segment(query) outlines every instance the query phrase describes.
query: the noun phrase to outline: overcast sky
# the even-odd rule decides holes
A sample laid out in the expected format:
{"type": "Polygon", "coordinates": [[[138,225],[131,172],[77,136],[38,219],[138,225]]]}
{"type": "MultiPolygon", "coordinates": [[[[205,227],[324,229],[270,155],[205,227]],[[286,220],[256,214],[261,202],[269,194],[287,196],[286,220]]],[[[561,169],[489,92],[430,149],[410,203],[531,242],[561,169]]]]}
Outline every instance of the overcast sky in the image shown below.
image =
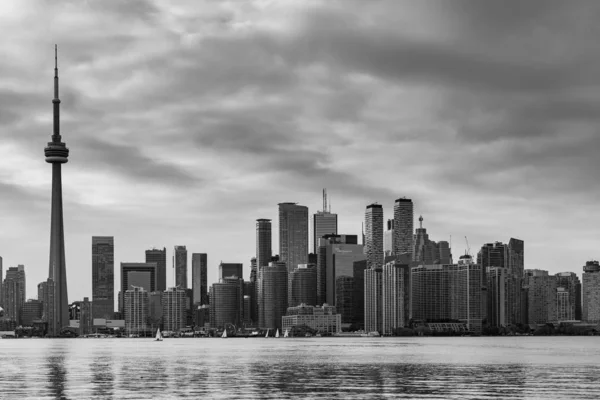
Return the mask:
{"type": "MultiPolygon", "coordinates": [[[[244,263],[245,278],[249,273],[249,259],[255,255],[255,219],[273,218],[273,250],[278,251],[277,203],[293,201],[308,206],[311,214],[321,208],[321,188],[328,188],[341,233],[359,234],[366,204],[383,203],[386,219],[391,217],[395,198],[411,197],[433,241],[451,239],[455,259],[465,251],[467,235],[473,253],[484,243],[519,238],[525,241],[525,268],[580,272],[587,259],[599,258],[600,226],[598,172],[600,168],[600,2],[594,1],[242,1],[55,1],[3,0],[0,4],[0,252],[5,266],[26,265],[28,298],[36,298],[36,284],[48,277],[51,166],[44,161],[44,148],[51,135],[54,43],[59,45],[61,133],[71,152],[63,171],[64,216],[69,302],[91,295],[91,236],[115,236],[115,276],[118,285],[119,262],[144,261],[144,249],[167,246],[169,260],[175,245],[186,245],[189,252],[208,252],[209,284],[216,281],[219,261],[244,263]]],[[[167,283],[174,281],[169,262],[167,283]]]]}

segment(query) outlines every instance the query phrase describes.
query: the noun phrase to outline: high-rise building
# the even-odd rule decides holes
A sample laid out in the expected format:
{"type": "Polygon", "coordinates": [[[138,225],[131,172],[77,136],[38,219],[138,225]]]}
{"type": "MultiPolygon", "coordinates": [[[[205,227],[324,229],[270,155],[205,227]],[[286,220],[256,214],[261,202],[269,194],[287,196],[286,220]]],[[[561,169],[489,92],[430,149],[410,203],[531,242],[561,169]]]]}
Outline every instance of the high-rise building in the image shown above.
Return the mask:
{"type": "Polygon", "coordinates": [[[393,244],[394,254],[399,255],[405,253],[412,253],[413,249],[414,216],[412,199],[400,198],[395,201],[394,208],[394,223],[393,244]]]}
{"type": "Polygon", "coordinates": [[[582,289],[583,293],[582,300],[582,319],[587,322],[594,323],[600,322],[600,265],[598,261],[588,261],[583,268],[582,283],[582,289]]]}
{"type": "Polygon", "coordinates": [[[382,280],[382,267],[376,267],[376,268],[364,270],[364,328],[366,332],[377,332],[382,333],[382,280]]]}
{"type": "Polygon", "coordinates": [[[27,327],[32,327],[34,321],[39,321],[42,317],[43,309],[43,305],[42,301],[30,299],[24,303],[22,307],[21,318],[21,325],[27,327]]]}
{"type": "Polygon", "coordinates": [[[251,296],[251,313],[250,317],[253,324],[258,324],[258,283],[257,285],[258,275],[257,260],[254,256],[251,260],[251,267],[249,284],[249,288],[252,292],[245,293],[251,296]]]}
{"type": "Polygon", "coordinates": [[[154,291],[149,293],[149,311],[148,309],[149,317],[149,322],[151,332],[156,332],[156,329],[160,327],[162,329],[163,316],[163,312],[162,301],[163,292],[158,291],[154,291]]]}
{"type": "MultiPolygon", "coordinates": [[[[569,309],[562,309],[560,314],[557,308],[557,317],[559,321],[576,320],[582,320],[581,286],[581,282],[575,272],[563,272],[555,274],[557,281],[557,290],[562,289],[560,297],[568,296],[568,305],[569,309]]],[[[560,306],[567,307],[563,301],[560,306]]]]}
{"type": "Polygon", "coordinates": [[[316,305],[317,295],[317,269],[315,264],[306,264],[304,265],[300,265],[292,272],[292,276],[290,280],[292,286],[291,290],[292,294],[292,300],[290,304],[291,308],[301,304],[311,305],[312,306],[316,305]]]}
{"type": "Polygon", "coordinates": [[[121,299],[120,302],[123,309],[119,311],[122,313],[122,318],[126,320],[127,312],[124,306],[124,296],[126,291],[132,288],[132,286],[143,288],[146,292],[152,292],[156,291],[156,273],[157,267],[155,262],[147,263],[135,263],[121,262],[121,286],[120,295],[121,299]]]}
{"type": "Polygon", "coordinates": [[[285,263],[289,274],[299,265],[307,263],[308,251],[308,208],[294,203],[279,203],[279,261],[285,263]]]}
{"type": "Polygon", "coordinates": [[[550,276],[546,270],[529,269],[524,271],[525,277],[525,285],[527,286],[528,324],[544,324],[549,322],[553,322],[557,320],[557,303],[556,284],[557,280],[555,276],[550,276]]]}
{"type": "Polygon", "coordinates": [[[383,246],[384,256],[391,256],[394,252],[393,244],[394,220],[392,219],[387,219],[386,230],[384,231],[383,242],[383,246]]]}
{"type": "Polygon", "coordinates": [[[164,330],[170,332],[176,332],[185,327],[186,317],[186,290],[177,287],[173,287],[164,291],[162,295],[162,301],[161,301],[163,310],[162,313],[164,330]]]}
{"type": "Polygon", "coordinates": [[[256,224],[256,265],[259,266],[267,265],[271,261],[272,253],[272,242],[271,219],[257,219],[256,224]]]}
{"type": "Polygon", "coordinates": [[[419,226],[416,230],[413,241],[414,245],[412,253],[412,260],[421,264],[421,265],[442,264],[452,264],[452,257],[448,242],[442,241],[438,243],[430,240],[426,230],[423,226],[423,217],[419,216],[419,226]]]}
{"type": "Polygon", "coordinates": [[[387,334],[393,334],[395,329],[409,325],[410,315],[410,282],[411,268],[409,264],[403,264],[398,261],[394,260],[385,263],[382,268],[381,281],[382,279],[382,298],[381,302],[382,314],[382,333],[387,334]]]}
{"type": "Polygon", "coordinates": [[[243,279],[233,276],[225,277],[217,283],[213,283],[211,292],[210,307],[210,323],[213,328],[222,329],[226,328],[228,324],[234,324],[237,328],[241,326],[243,319],[243,288],[244,284],[243,279]]]}
{"type": "Polygon", "coordinates": [[[272,262],[267,266],[260,266],[258,270],[258,297],[259,319],[259,327],[264,328],[277,329],[282,327],[282,317],[286,313],[288,301],[288,272],[285,262],[272,262]]]}
{"type": "Polygon", "coordinates": [[[331,213],[330,204],[328,207],[326,189],[323,189],[323,210],[313,214],[313,239],[312,237],[313,252],[317,253],[319,239],[328,234],[338,234],[338,218],[337,214],[331,213]]]}
{"type": "Polygon", "coordinates": [[[93,318],[97,318],[112,319],[114,311],[114,238],[111,236],[92,236],[92,308],[93,318]]]}
{"type": "Polygon", "coordinates": [[[3,276],[4,278],[3,271],[3,260],[1,256],[0,257],[0,307],[3,307],[3,298],[4,300],[3,291],[3,276]]]}
{"type": "Polygon", "coordinates": [[[187,276],[187,251],[186,246],[175,246],[174,253],[174,262],[176,278],[175,286],[179,287],[182,289],[188,289],[187,276]]]}
{"type": "Polygon", "coordinates": [[[371,204],[366,207],[365,216],[365,238],[364,251],[366,255],[368,268],[381,267],[384,259],[383,246],[383,207],[379,204],[371,204]]]}
{"type": "Polygon", "coordinates": [[[208,304],[207,279],[207,253],[192,253],[192,280],[193,300],[193,304],[208,304]]]}
{"type": "Polygon", "coordinates": [[[124,299],[125,317],[125,328],[128,335],[136,335],[145,336],[149,334],[150,332],[148,325],[149,315],[149,298],[148,291],[140,287],[132,286],[131,288],[125,291],[124,299]]]}
{"type": "Polygon", "coordinates": [[[156,289],[158,292],[162,292],[167,289],[166,280],[166,267],[167,261],[166,248],[160,249],[153,248],[145,251],[145,262],[150,263],[154,262],[157,266],[156,281],[156,289]]]}
{"type": "Polygon", "coordinates": [[[59,114],[59,84],[57,62],[57,48],[55,47],[54,91],[53,108],[53,130],[52,141],[48,143],[45,152],[46,162],[52,164],[52,192],[50,246],[49,269],[49,279],[53,283],[47,287],[54,292],[48,298],[53,302],[47,306],[49,311],[47,315],[48,331],[50,336],[58,336],[62,328],[69,326],[69,317],[65,255],[62,197],[62,183],[61,166],[68,161],[69,150],[61,140],[59,114]]]}
{"type": "Polygon", "coordinates": [[[360,329],[364,329],[364,323],[365,319],[364,315],[365,305],[365,286],[364,273],[367,268],[367,259],[353,262],[353,271],[354,289],[353,304],[354,308],[353,315],[353,323],[360,329]]]}
{"type": "Polygon", "coordinates": [[[219,265],[219,277],[218,275],[219,282],[225,279],[225,278],[234,277],[241,279],[243,279],[243,263],[225,263],[221,262],[219,265]]]}
{"type": "Polygon", "coordinates": [[[319,332],[333,334],[341,332],[341,315],[336,313],[336,307],[325,304],[321,308],[320,306],[314,307],[303,304],[295,307],[288,307],[286,315],[282,317],[282,330],[290,331],[297,326],[306,326],[319,332]]]}
{"type": "Polygon", "coordinates": [[[16,267],[9,267],[6,272],[6,276],[3,283],[3,293],[4,297],[3,301],[5,312],[5,318],[15,321],[17,325],[21,325],[21,314],[22,308],[25,303],[26,295],[26,281],[24,265],[19,265],[16,267]]]}

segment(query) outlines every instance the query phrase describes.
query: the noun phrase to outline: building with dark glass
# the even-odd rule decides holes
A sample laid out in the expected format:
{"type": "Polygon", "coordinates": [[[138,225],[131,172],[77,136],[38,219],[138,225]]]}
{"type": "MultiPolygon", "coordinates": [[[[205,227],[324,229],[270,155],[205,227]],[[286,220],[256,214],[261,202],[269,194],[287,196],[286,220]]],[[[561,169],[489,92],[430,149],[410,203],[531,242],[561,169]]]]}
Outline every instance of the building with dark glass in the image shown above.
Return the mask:
{"type": "Polygon", "coordinates": [[[383,227],[384,215],[382,205],[378,204],[371,204],[366,207],[365,216],[365,235],[364,252],[366,255],[368,268],[379,267],[383,264],[384,257],[383,246],[383,227]]]}
{"type": "Polygon", "coordinates": [[[226,278],[232,277],[236,277],[243,280],[243,263],[225,263],[221,262],[219,265],[219,274],[218,278],[220,282],[221,281],[226,278]]]}
{"type": "Polygon", "coordinates": [[[207,253],[192,253],[192,282],[193,300],[193,304],[208,304],[207,275],[207,253]]]}
{"type": "Polygon", "coordinates": [[[273,329],[281,329],[282,319],[286,312],[288,301],[288,273],[286,264],[283,262],[272,262],[267,266],[258,267],[258,297],[259,319],[259,327],[273,329]]]}
{"type": "Polygon", "coordinates": [[[187,251],[186,246],[175,246],[174,251],[175,281],[176,279],[175,285],[183,289],[188,289],[187,270],[187,251]]]}
{"type": "Polygon", "coordinates": [[[243,279],[232,276],[226,277],[219,282],[212,285],[210,304],[210,322],[212,327],[218,329],[225,329],[230,323],[238,328],[242,326],[244,305],[243,288],[244,284],[243,279]]]}
{"type": "Polygon", "coordinates": [[[156,285],[156,290],[160,292],[166,290],[166,264],[167,257],[166,252],[166,248],[160,249],[153,248],[145,251],[145,262],[150,263],[154,262],[157,266],[156,285]]]}
{"type": "Polygon", "coordinates": [[[21,325],[21,314],[22,308],[25,303],[26,295],[26,282],[25,269],[24,265],[19,265],[16,267],[9,267],[6,272],[3,284],[3,307],[5,311],[4,319],[14,320],[17,325],[21,325]]]}
{"type": "Polygon", "coordinates": [[[290,306],[293,307],[301,304],[305,304],[313,306],[317,304],[317,269],[315,264],[305,264],[304,265],[300,265],[292,271],[292,276],[290,280],[292,286],[291,289],[292,294],[290,306]]]}
{"type": "Polygon", "coordinates": [[[112,319],[114,308],[114,237],[110,236],[92,236],[92,308],[93,318],[97,318],[112,319]]]}
{"type": "Polygon", "coordinates": [[[121,264],[121,289],[120,293],[121,299],[120,303],[123,308],[121,311],[122,318],[126,320],[127,315],[124,306],[124,296],[125,292],[133,287],[143,288],[147,292],[152,292],[156,291],[156,272],[157,268],[156,263],[130,263],[126,262],[121,264]]]}

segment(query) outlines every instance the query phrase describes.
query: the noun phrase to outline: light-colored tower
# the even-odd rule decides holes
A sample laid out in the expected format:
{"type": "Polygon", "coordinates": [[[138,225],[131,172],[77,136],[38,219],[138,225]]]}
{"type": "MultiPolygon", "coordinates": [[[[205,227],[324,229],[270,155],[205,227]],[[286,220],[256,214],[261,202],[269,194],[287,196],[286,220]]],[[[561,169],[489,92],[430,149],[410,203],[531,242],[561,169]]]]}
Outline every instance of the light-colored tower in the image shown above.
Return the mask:
{"type": "Polygon", "coordinates": [[[114,311],[114,237],[110,236],[92,236],[92,317],[97,318],[112,319],[114,311]]]}
{"type": "Polygon", "coordinates": [[[148,332],[149,310],[149,293],[143,288],[135,286],[125,292],[125,309],[126,311],[125,326],[127,334],[133,334],[144,335],[148,332]]]}
{"type": "Polygon", "coordinates": [[[393,334],[395,329],[407,326],[409,320],[410,308],[410,264],[401,264],[396,261],[392,261],[383,265],[382,270],[382,329],[384,334],[393,334]]]}
{"type": "Polygon", "coordinates": [[[368,268],[381,267],[384,261],[383,244],[383,207],[379,204],[371,204],[366,207],[365,216],[365,243],[364,250],[366,255],[368,268]]]}
{"type": "Polygon", "coordinates": [[[184,289],[174,287],[165,290],[162,295],[163,321],[164,331],[176,332],[185,326],[186,319],[185,315],[186,305],[186,294],[184,289]]]}
{"type": "Polygon", "coordinates": [[[544,324],[549,322],[553,322],[557,320],[556,307],[556,296],[557,281],[556,276],[549,275],[548,271],[535,269],[529,269],[524,271],[525,281],[525,285],[527,288],[527,303],[528,307],[527,312],[529,324],[544,324]]]}
{"type": "Polygon", "coordinates": [[[2,284],[4,297],[3,302],[3,306],[5,310],[5,317],[14,320],[18,326],[21,324],[21,316],[22,308],[25,303],[26,295],[26,281],[24,265],[19,265],[16,267],[10,267],[6,272],[6,276],[2,284]]]}
{"type": "Polygon", "coordinates": [[[272,238],[271,219],[256,219],[256,266],[264,266],[271,262],[272,252],[272,238]]]}
{"type": "Polygon", "coordinates": [[[414,216],[412,199],[400,198],[395,201],[394,208],[394,231],[393,242],[394,254],[399,255],[405,253],[412,253],[413,249],[414,216]]]}
{"type": "Polygon", "coordinates": [[[48,329],[50,336],[58,336],[62,328],[69,325],[69,315],[64,240],[61,164],[68,162],[69,150],[61,140],[59,108],[60,103],[59,96],[59,86],[57,62],[57,47],[55,46],[54,92],[53,107],[53,131],[52,140],[45,149],[46,162],[52,164],[52,193],[49,273],[48,280],[52,282],[49,286],[53,292],[51,298],[53,303],[49,305],[47,318],[48,324],[48,329]]]}

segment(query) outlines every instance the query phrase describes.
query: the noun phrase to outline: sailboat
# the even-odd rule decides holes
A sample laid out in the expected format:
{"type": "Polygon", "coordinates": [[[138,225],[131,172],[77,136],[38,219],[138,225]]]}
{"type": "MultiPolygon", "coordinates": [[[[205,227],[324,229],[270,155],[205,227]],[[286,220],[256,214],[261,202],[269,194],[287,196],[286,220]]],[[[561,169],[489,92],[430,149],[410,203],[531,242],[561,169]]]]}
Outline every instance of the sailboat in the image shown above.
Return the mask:
{"type": "Polygon", "coordinates": [[[157,331],[155,339],[155,341],[162,341],[163,339],[162,333],[161,332],[159,327],[157,330],[157,331]]]}
{"type": "Polygon", "coordinates": [[[279,330],[277,329],[276,331],[275,338],[279,338],[280,334],[279,336],[279,330]]]}
{"type": "Polygon", "coordinates": [[[287,329],[286,329],[284,333],[284,336],[283,337],[285,338],[289,337],[289,333],[287,329]]]}
{"type": "Polygon", "coordinates": [[[268,338],[269,334],[269,330],[268,328],[265,336],[265,338],[268,338]]]}
{"type": "Polygon", "coordinates": [[[225,328],[221,337],[222,338],[227,338],[227,332],[225,328]]]}

